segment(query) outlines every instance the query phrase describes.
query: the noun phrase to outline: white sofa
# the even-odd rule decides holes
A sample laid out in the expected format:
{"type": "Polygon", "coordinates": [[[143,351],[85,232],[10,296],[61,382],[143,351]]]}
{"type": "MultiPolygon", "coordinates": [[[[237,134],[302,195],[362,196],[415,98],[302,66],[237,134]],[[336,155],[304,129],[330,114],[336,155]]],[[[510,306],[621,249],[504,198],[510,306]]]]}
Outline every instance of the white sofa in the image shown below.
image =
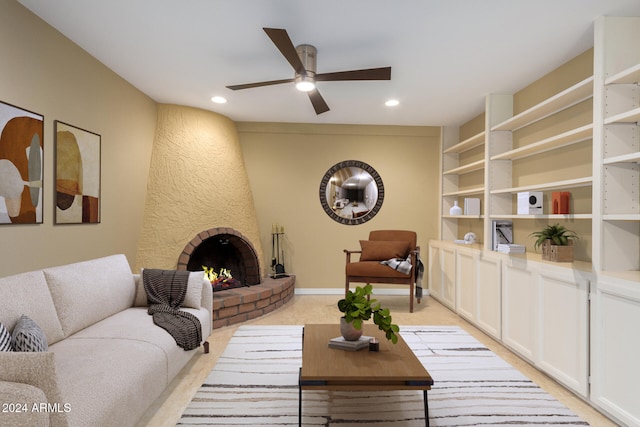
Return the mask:
{"type": "MultiPolygon", "coordinates": [[[[179,347],[168,332],[153,324],[152,316],[147,314],[146,297],[139,275],[133,275],[123,254],[0,278],[0,321],[10,332],[23,313],[34,320],[46,336],[48,352],[0,352],[0,426],[120,426],[133,426],[193,356],[205,351],[199,348],[187,352],[179,347]]],[[[203,341],[210,336],[212,324],[212,288],[201,273],[190,273],[188,296],[195,307],[183,309],[197,316],[201,324],[203,341]],[[194,291],[199,297],[194,305],[194,291]]]]}

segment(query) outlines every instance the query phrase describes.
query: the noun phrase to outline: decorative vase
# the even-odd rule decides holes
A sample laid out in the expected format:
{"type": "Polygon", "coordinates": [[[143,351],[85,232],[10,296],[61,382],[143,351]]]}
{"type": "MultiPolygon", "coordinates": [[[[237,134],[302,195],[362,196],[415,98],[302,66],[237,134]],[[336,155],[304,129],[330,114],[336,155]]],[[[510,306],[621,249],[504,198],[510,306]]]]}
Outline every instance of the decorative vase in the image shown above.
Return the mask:
{"type": "Polygon", "coordinates": [[[341,334],[344,339],[348,341],[357,341],[362,335],[362,329],[357,329],[354,327],[352,322],[346,322],[345,318],[341,316],[340,323],[340,328],[341,334]]]}
{"type": "Polygon", "coordinates": [[[456,201],[454,201],[454,206],[450,208],[450,215],[454,216],[455,215],[461,215],[462,213],[462,208],[458,206],[458,202],[456,201]]]}

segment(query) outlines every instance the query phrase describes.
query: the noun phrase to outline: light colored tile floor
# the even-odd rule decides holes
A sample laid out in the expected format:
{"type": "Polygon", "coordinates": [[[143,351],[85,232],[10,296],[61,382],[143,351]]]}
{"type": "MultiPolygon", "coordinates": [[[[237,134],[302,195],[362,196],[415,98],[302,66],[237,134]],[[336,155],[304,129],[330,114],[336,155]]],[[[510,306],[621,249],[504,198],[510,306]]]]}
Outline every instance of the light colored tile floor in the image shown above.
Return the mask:
{"type": "MultiPolygon", "coordinates": [[[[419,304],[414,304],[414,313],[409,313],[408,304],[408,297],[382,295],[377,297],[383,305],[391,310],[394,323],[401,325],[458,325],[532,380],[550,394],[570,408],[593,426],[604,427],[616,425],[579,398],[536,369],[432,298],[427,297],[419,304]]],[[[142,418],[136,427],[174,427],[182,412],[213,367],[239,325],[235,325],[215,330],[209,338],[210,353],[195,356],[142,418]]],[[[335,295],[297,295],[282,308],[260,318],[244,323],[255,325],[302,325],[308,323],[339,323],[340,313],[336,306],[339,296],[335,295]]]]}

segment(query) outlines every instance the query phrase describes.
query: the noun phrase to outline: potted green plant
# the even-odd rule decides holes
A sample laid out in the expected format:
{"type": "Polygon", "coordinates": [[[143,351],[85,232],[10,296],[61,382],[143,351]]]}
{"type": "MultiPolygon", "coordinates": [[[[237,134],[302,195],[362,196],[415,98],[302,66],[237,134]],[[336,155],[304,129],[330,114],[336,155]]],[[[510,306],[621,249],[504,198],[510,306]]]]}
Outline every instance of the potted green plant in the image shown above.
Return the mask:
{"type": "Polygon", "coordinates": [[[529,234],[537,240],[534,243],[534,251],[541,247],[542,249],[542,259],[560,262],[568,262],[573,261],[573,240],[578,238],[577,234],[573,231],[567,229],[563,226],[557,223],[553,225],[549,225],[542,230],[529,234]]]}
{"type": "Polygon", "coordinates": [[[398,340],[399,326],[392,323],[392,318],[389,309],[382,308],[379,302],[375,299],[370,298],[372,291],[372,285],[369,284],[364,287],[357,286],[354,291],[349,290],[344,298],[338,301],[337,305],[339,309],[344,315],[341,319],[341,331],[344,338],[348,340],[356,340],[362,335],[362,322],[373,318],[374,323],[386,334],[386,338],[395,344],[398,340]],[[356,330],[355,337],[343,329],[350,327],[356,330]]]}

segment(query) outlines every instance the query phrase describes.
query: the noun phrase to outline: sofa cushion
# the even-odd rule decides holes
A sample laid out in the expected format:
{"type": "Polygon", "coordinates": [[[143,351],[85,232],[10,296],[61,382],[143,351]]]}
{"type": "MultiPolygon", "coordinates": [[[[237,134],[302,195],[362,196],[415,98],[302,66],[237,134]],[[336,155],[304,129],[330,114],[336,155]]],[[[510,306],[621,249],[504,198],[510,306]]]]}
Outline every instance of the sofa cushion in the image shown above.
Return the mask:
{"type": "Polygon", "coordinates": [[[15,351],[24,352],[36,352],[47,351],[48,345],[43,331],[35,322],[26,315],[22,315],[12,332],[12,346],[15,351]]]}
{"type": "Polygon", "coordinates": [[[360,240],[362,252],[360,257],[360,261],[378,261],[387,260],[393,258],[406,258],[410,249],[410,243],[407,241],[382,241],[360,240]]]}
{"type": "MultiPolygon", "coordinates": [[[[203,270],[189,273],[187,290],[182,307],[199,309],[202,305],[202,287],[211,285],[209,281],[205,279],[203,270]]],[[[142,270],[139,275],[135,275],[136,293],[134,307],[147,307],[147,297],[142,278],[142,270]]]]}
{"type": "Polygon", "coordinates": [[[0,311],[0,322],[5,325],[8,330],[12,330],[20,317],[25,314],[35,321],[41,328],[45,334],[48,343],[51,344],[63,339],[64,335],[43,271],[34,271],[16,275],[0,278],[0,300],[2,304],[0,311]]]}
{"type": "Polygon", "coordinates": [[[153,402],[166,388],[167,361],[161,349],[153,344],[125,339],[98,340],[93,338],[77,339],[68,338],[51,346],[50,350],[55,356],[60,388],[64,400],[72,405],[67,415],[70,426],[133,426],[153,402]]]}
{"type": "Polygon", "coordinates": [[[7,351],[13,351],[12,343],[12,339],[11,335],[5,326],[1,323],[0,324],[0,351],[6,352],[7,351]]]}
{"type": "Polygon", "coordinates": [[[135,283],[127,260],[124,255],[115,255],[107,257],[51,268],[45,269],[44,272],[65,336],[70,335],[109,316],[132,306],[135,294],[135,283]]]}

